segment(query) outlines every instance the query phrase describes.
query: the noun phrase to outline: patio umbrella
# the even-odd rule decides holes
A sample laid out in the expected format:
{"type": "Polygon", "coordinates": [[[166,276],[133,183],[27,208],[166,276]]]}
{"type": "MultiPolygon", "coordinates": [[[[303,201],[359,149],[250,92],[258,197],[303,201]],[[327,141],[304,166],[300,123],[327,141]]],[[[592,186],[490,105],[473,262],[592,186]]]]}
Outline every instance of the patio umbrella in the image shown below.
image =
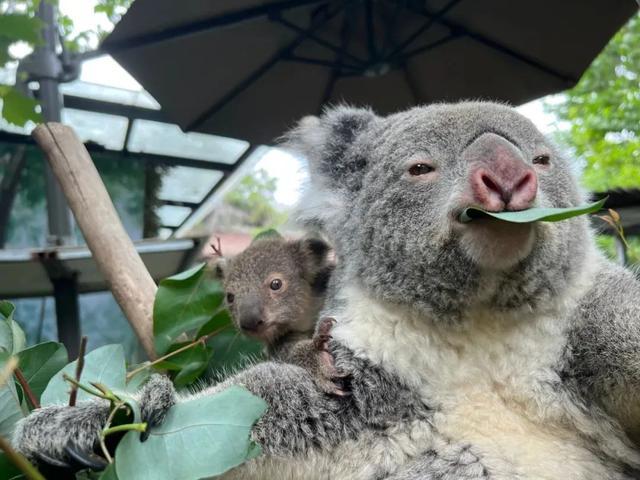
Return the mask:
{"type": "Polygon", "coordinates": [[[158,101],[166,114],[184,129],[247,139],[254,143],[269,143],[303,115],[318,113],[324,104],[341,102],[371,106],[382,114],[417,104],[471,98],[485,98],[518,104],[572,87],[612,36],[638,8],[634,0],[541,0],[532,3],[508,0],[282,0],[278,1],[252,0],[136,0],[103,45],[158,101]]]}

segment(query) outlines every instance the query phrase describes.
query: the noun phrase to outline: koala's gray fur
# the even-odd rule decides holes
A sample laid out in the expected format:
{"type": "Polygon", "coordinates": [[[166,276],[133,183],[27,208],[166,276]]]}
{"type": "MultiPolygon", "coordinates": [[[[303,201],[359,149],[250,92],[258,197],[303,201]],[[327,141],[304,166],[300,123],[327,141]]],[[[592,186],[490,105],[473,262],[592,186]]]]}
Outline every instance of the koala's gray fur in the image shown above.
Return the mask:
{"type": "MultiPolygon", "coordinates": [[[[301,203],[301,221],[322,230],[335,246],[339,265],[331,278],[326,313],[337,320],[329,347],[339,369],[352,375],[352,397],[337,399],[323,394],[303,368],[276,362],[260,363],[199,394],[212,394],[229,384],[240,384],[266,400],[270,408],[252,432],[266,454],[229,473],[225,478],[451,479],[455,478],[544,479],[626,479],[639,478],[640,455],[629,437],[639,430],[638,393],[640,338],[638,326],[640,284],[632,275],[608,262],[596,251],[586,218],[532,225],[523,244],[509,245],[519,256],[506,258],[482,233],[482,223],[464,226],[455,221],[464,201],[471,160],[467,148],[489,131],[510,143],[527,163],[542,151],[551,157],[549,168],[536,170],[539,184],[536,205],[560,207],[581,204],[585,199],[571,173],[569,162],[524,118],[507,106],[480,102],[423,106],[383,118],[367,110],[340,107],[304,121],[289,136],[291,145],[309,159],[311,170],[310,194],[301,203]],[[430,161],[436,172],[427,179],[415,179],[406,174],[412,163],[430,161]]],[[[82,406],[77,421],[66,407],[48,407],[32,413],[19,427],[14,441],[18,449],[32,458],[38,452],[60,457],[60,445],[70,441],[89,449],[95,442],[105,407],[97,403],[82,406]]]]}

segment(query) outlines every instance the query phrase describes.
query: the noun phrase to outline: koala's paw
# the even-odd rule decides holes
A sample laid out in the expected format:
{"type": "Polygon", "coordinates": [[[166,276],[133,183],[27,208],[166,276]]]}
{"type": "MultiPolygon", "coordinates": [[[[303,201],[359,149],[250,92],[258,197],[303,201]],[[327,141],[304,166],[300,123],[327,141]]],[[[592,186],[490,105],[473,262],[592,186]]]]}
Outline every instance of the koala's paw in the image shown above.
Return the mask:
{"type": "Polygon", "coordinates": [[[316,381],[321,390],[329,394],[339,396],[349,396],[351,393],[349,389],[349,375],[341,372],[335,367],[335,360],[328,348],[328,344],[331,339],[331,330],[336,320],[332,318],[327,317],[320,319],[312,341],[316,352],[318,363],[319,376],[316,381]]]}
{"type": "Polygon", "coordinates": [[[177,401],[177,395],[174,387],[170,379],[164,375],[154,374],[146,383],[141,392],[140,400],[142,421],[147,423],[147,430],[141,434],[141,440],[144,441],[148,438],[150,429],[159,425],[164,421],[169,410],[177,401]]]}
{"type": "Polygon", "coordinates": [[[99,440],[101,432],[109,413],[109,403],[102,401],[90,401],[81,403],[74,407],[62,406],[49,406],[35,410],[17,425],[13,438],[14,448],[31,460],[35,462],[61,468],[79,469],[89,466],[93,468],[103,464],[98,457],[94,458],[90,456],[99,440]],[[82,457],[81,452],[86,454],[86,460],[77,460],[82,457]]]}

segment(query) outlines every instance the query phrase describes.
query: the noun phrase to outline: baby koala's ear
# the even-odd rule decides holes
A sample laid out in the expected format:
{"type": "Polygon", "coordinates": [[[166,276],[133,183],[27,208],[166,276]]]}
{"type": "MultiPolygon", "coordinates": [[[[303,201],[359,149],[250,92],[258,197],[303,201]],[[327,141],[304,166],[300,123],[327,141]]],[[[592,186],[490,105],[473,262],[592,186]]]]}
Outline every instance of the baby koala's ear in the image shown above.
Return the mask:
{"type": "Polygon", "coordinates": [[[215,278],[219,280],[223,280],[228,266],[228,260],[223,257],[217,257],[209,263],[208,268],[212,273],[215,278]]]}
{"type": "Polygon", "coordinates": [[[320,292],[325,290],[330,276],[335,266],[333,251],[331,246],[325,240],[315,237],[305,237],[292,243],[292,246],[296,251],[301,260],[304,271],[304,276],[314,289],[320,292]]]}

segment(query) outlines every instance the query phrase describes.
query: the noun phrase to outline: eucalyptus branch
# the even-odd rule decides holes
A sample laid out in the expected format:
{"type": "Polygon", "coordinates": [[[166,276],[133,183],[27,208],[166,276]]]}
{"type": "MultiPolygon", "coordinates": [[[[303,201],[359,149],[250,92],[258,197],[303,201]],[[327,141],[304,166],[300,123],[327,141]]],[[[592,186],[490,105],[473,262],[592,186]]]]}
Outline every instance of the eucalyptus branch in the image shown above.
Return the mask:
{"type": "Polygon", "coordinates": [[[16,367],[14,371],[16,378],[20,384],[26,397],[27,397],[33,408],[36,409],[40,408],[40,404],[34,393],[30,387],[27,380],[24,375],[20,369],[16,367]]]}
{"type": "MultiPolygon", "coordinates": [[[[84,365],[84,358],[86,349],[87,341],[87,336],[82,336],[79,347],[78,356],[75,373],[75,378],[76,382],[80,382],[82,372],[84,365]]],[[[77,391],[78,387],[76,384],[72,384],[72,385],[69,397],[69,406],[75,406],[77,399],[77,391]]]]}
{"type": "Polygon", "coordinates": [[[94,390],[82,384],[76,380],[72,377],[65,373],[63,373],[63,379],[68,382],[73,386],[88,393],[89,394],[106,400],[113,401],[112,397],[107,396],[97,390],[94,390]]]}
{"type": "Polygon", "coordinates": [[[151,362],[149,362],[133,370],[126,375],[126,381],[128,381],[136,375],[141,372],[170,358],[199,344],[204,345],[206,341],[230,326],[225,325],[189,343],[151,362]]]}
{"type": "Polygon", "coordinates": [[[0,436],[0,450],[4,451],[7,457],[24,475],[29,480],[46,480],[44,476],[22,455],[13,449],[7,440],[0,436]]]}
{"type": "Polygon", "coordinates": [[[100,447],[105,457],[109,463],[113,463],[113,459],[107,449],[105,442],[105,430],[108,430],[117,412],[123,405],[123,403],[119,403],[114,405],[111,410],[107,419],[101,435],[99,441],[100,447]]]}
{"type": "Polygon", "coordinates": [[[103,429],[102,436],[105,437],[110,434],[118,432],[127,431],[134,431],[145,432],[147,428],[147,422],[142,422],[140,423],[135,423],[118,425],[116,426],[103,429]]]}

